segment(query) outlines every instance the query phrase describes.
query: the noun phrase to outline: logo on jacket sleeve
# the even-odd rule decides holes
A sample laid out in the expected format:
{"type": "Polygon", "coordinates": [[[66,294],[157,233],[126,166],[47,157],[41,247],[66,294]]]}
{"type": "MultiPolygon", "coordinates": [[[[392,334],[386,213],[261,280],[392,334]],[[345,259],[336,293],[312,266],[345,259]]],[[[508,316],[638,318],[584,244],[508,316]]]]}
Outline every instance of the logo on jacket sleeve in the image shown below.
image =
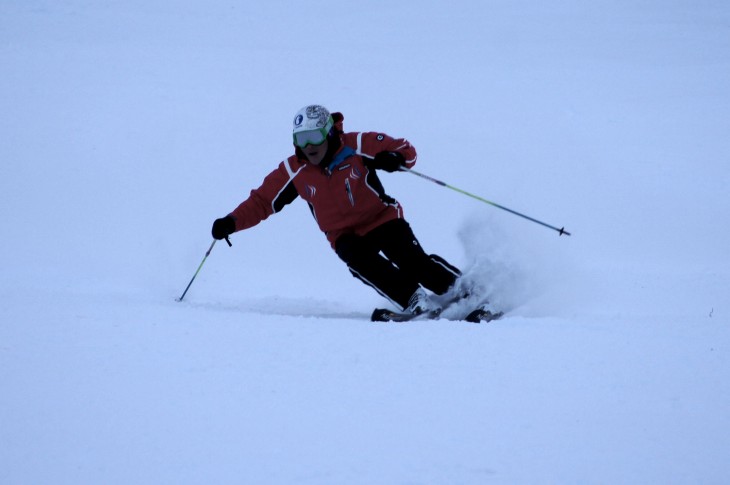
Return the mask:
{"type": "Polygon", "coordinates": [[[306,191],[309,199],[313,198],[316,194],[316,187],[312,185],[306,185],[306,191]]]}

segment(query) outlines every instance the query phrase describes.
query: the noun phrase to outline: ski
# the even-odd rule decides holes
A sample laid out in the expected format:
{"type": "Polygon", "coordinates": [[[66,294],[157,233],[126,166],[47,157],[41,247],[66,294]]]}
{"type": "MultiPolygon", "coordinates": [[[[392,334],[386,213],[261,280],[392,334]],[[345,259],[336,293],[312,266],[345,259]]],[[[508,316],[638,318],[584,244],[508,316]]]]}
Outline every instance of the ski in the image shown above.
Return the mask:
{"type": "Polygon", "coordinates": [[[438,318],[440,312],[429,312],[418,314],[402,312],[381,308],[376,308],[371,315],[371,321],[376,322],[406,322],[418,319],[422,319],[426,320],[438,318]]]}
{"type": "MultiPolygon", "coordinates": [[[[439,318],[441,312],[415,314],[402,312],[381,308],[377,308],[372,312],[371,321],[376,322],[407,322],[415,320],[430,320],[439,318]]],[[[472,311],[459,320],[461,320],[473,323],[488,322],[501,318],[504,314],[503,312],[492,312],[480,306],[480,307],[472,311]]]]}

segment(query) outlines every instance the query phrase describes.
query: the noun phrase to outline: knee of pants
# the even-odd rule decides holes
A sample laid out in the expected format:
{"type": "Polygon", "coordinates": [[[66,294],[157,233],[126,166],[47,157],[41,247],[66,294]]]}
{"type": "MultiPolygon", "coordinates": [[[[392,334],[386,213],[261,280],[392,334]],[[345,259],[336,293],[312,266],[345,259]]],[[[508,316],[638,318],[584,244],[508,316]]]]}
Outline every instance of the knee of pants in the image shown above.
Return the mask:
{"type": "Polygon", "coordinates": [[[458,267],[452,265],[447,261],[443,258],[435,254],[432,254],[428,256],[432,261],[439,265],[443,266],[447,271],[451,272],[454,276],[456,278],[460,277],[462,274],[458,267]]]}
{"type": "Polygon", "coordinates": [[[345,234],[336,240],[335,245],[335,252],[342,261],[349,265],[356,262],[357,260],[361,258],[365,251],[364,244],[361,237],[353,234],[345,234]]]}

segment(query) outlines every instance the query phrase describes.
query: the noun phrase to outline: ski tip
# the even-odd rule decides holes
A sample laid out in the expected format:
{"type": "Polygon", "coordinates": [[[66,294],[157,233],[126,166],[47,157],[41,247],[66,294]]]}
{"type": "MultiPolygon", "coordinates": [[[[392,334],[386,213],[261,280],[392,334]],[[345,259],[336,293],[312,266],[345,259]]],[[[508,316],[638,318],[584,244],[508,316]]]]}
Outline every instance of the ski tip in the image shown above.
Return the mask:
{"type": "Polygon", "coordinates": [[[494,313],[488,310],[478,309],[465,316],[464,320],[471,323],[491,322],[500,318],[504,315],[504,312],[496,312],[494,313]]]}
{"type": "Polygon", "coordinates": [[[373,312],[371,316],[371,321],[376,322],[385,322],[390,321],[390,316],[394,313],[386,309],[376,308],[373,312]]]}

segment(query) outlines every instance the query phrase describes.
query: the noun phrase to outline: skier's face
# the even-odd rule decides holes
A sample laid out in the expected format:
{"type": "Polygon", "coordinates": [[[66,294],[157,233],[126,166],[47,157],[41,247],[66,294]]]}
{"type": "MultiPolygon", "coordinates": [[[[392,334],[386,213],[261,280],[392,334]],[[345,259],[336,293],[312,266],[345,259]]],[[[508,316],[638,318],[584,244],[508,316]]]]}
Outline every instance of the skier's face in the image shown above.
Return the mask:
{"type": "Polygon", "coordinates": [[[325,140],[322,144],[318,145],[309,145],[305,148],[303,150],[309,162],[315,165],[319,165],[322,161],[327,153],[328,145],[328,140],[325,140]]]}

